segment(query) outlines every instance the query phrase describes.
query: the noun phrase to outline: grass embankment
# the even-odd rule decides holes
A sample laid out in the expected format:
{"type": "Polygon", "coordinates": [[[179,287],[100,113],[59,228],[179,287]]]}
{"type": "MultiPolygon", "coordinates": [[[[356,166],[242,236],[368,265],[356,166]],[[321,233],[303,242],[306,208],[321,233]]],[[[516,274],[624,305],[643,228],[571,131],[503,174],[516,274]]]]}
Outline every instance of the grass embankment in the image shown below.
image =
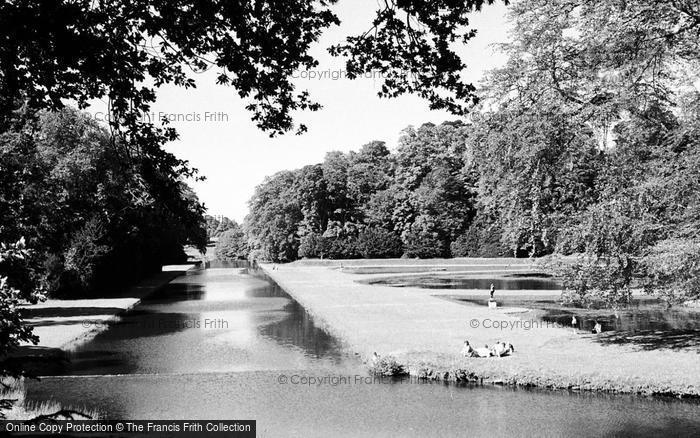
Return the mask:
{"type": "Polygon", "coordinates": [[[52,349],[69,349],[80,343],[85,342],[104,329],[120,314],[130,309],[139,303],[142,298],[154,293],[174,279],[195,266],[193,265],[171,265],[163,267],[163,271],[152,275],[120,293],[104,297],[97,297],[85,299],[50,299],[35,305],[24,306],[24,315],[26,322],[34,327],[34,333],[40,337],[39,345],[35,347],[25,344],[26,349],[37,351],[52,349]]]}
{"type": "MultiPolygon", "coordinates": [[[[605,338],[564,328],[544,325],[537,327],[523,324],[523,318],[500,309],[495,310],[482,306],[456,303],[433,296],[444,292],[410,287],[398,288],[357,283],[372,277],[344,273],[353,263],[345,260],[341,271],[338,262],[324,266],[311,266],[307,263],[263,267],[270,276],[302,305],[321,325],[370,363],[374,350],[384,356],[392,356],[414,376],[433,380],[464,381],[586,391],[598,391],[691,397],[700,397],[700,356],[697,348],[665,347],[663,341],[649,350],[622,339],[615,343],[605,342],[605,338]],[[512,356],[500,358],[464,358],[459,355],[464,338],[477,346],[502,340],[514,343],[516,351],[512,356]]],[[[486,299],[488,291],[469,291],[486,299]]],[[[461,259],[464,265],[470,264],[468,259],[461,259]]],[[[478,264],[471,264],[476,271],[478,264]]],[[[365,260],[363,266],[370,266],[365,260]]],[[[522,291],[531,294],[536,291],[522,291]]]]}
{"type": "MultiPolygon", "coordinates": [[[[99,413],[93,410],[82,407],[71,407],[63,406],[56,402],[52,401],[32,402],[26,400],[26,390],[22,380],[12,379],[7,379],[2,383],[6,386],[0,391],[0,399],[8,400],[12,400],[12,408],[3,411],[6,420],[31,420],[41,416],[48,416],[60,412],[71,415],[72,419],[80,420],[99,419],[100,417],[99,413]]],[[[54,419],[63,419],[67,415],[64,415],[54,419]]]]}
{"type": "MultiPolygon", "coordinates": [[[[180,275],[193,268],[193,264],[164,266],[162,272],[152,275],[120,293],[107,297],[73,300],[59,300],[51,299],[35,305],[29,305],[24,308],[26,321],[34,327],[34,333],[40,337],[38,346],[27,344],[22,345],[15,355],[23,359],[26,367],[34,374],[42,375],[54,371],[56,364],[65,356],[64,352],[92,339],[95,335],[104,330],[123,313],[138,304],[142,298],[156,292],[180,275]]],[[[9,380],[6,388],[0,391],[0,398],[14,400],[12,409],[4,411],[8,419],[22,420],[55,413],[61,411],[74,411],[86,414],[92,418],[98,418],[97,413],[93,411],[62,406],[52,401],[45,401],[38,403],[26,402],[26,392],[23,380],[9,380]]]]}

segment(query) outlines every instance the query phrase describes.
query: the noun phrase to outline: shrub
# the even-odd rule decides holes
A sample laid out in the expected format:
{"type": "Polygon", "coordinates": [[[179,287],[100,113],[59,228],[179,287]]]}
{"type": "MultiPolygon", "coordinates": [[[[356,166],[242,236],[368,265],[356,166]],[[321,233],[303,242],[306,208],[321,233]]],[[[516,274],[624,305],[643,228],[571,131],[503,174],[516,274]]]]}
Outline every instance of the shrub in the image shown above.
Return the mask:
{"type": "Polygon", "coordinates": [[[326,237],[322,238],[322,243],[321,256],[326,258],[335,259],[349,259],[360,258],[360,255],[358,251],[357,238],[353,236],[344,236],[342,237],[326,237]]]}
{"type": "Polygon", "coordinates": [[[359,233],[357,240],[357,252],[364,258],[387,258],[398,257],[402,255],[402,244],[400,239],[393,233],[387,230],[380,228],[368,228],[359,233]]]}
{"type": "Polygon", "coordinates": [[[501,242],[502,229],[496,224],[488,224],[478,216],[465,233],[458,237],[450,246],[452,256],[457,257],[502,257],[511,255],[511,251],[501,242]]]}
{"type": "Polygon", "coordinates": [[[301,237],[298,252],[299,258],[317,258],[321,257],[323,250],[323,240],[321,236],[316,233],[312,232],[301,237]]]}
{"type": "Polygon", "coordinates": [[[700,243],[696,240],[671,238],[660,242],[651,248],[648,253],[642,260],[641,264],[645,280],[645,289],[648,293],[656,295],[669,302],[680,302],[700,298],[700,243]]]}
{"type": "MultiPolygon", "coordinates": [[[[0,243],[0,380],[4,381],[5,377],[18,377],[25,374],[21,362],[11,358],[11,354],[21,343],[30,343],[36,345],[38,341],[38,337],[34,335],[32,326],[26,323],[23,318],[21,306],[26,300],[33,303],[44,299],[43,290],[38,286],[31,288],[23,279],[30,268],[29,263],[31,259],[31,253],[26,249],[24,239],[12,244],[0,243]]],[[[12,400],[2,399],[0,403],[0,411],[10,405],[12,400]]]]}
{"type": "Polygon", "coordinates": [[[392,356],[388,356],[381,358],[370,366],[369,371],[373,375],[385,377],[399,377],[409,375],[408,369],[404,365],[400,363],[392,356]]]}
{"type": "Polygon", "coordinates": [[[64,266],[66,273],[77,280],[77,284],[83,292],[94,287],[98,276],[98,272],[101,263],[106,255],[110,253],[111,247],[104,243],[105,237],[105,229],[99,219],[93,218],[86,223],[72,238],[69,247],[65,253],[65,259],[64,266]]]}
{"type": "Polygon", "coordinates": [[[404,251],[404,256],[408,257],[427,258],[435,258],[445,256],[445,247],[444,242],[439,239],[438,236],[433,233],[409,231],[403,235],[404,251]]]}

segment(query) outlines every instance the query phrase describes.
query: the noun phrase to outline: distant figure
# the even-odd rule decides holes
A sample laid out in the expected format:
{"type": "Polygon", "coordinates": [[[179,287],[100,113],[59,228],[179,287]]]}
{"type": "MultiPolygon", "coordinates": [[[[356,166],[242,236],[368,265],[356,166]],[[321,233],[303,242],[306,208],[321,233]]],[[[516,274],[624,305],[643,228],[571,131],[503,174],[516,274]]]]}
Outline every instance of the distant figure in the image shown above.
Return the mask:
{"type": "Polygon", "coordinates": [[[576,332],[578,322],[576,317],[577,316],[573,315],[571,321],[572,329],[575,334],[576,332]]]}
{"type": "Polygon", "coordinates": [[[593,330],[592,328],[592,333],[595,334],[599,334],[602,332],[602,328],[601,324],[597,321],[595,321],[595,324],[593,330]]]}
{"type": "Polygon", "coordinates": [[[494,299],[495,287],[493,283],[491,283],[490,288],[490,299],[494,299]]]}
{"type": "Polygon", "coordinates": [[[379,363],[381,358],[380,357],[376,352],[373,352],[372,360],[372,364],[373,366],[377,366],[379,363]]]}

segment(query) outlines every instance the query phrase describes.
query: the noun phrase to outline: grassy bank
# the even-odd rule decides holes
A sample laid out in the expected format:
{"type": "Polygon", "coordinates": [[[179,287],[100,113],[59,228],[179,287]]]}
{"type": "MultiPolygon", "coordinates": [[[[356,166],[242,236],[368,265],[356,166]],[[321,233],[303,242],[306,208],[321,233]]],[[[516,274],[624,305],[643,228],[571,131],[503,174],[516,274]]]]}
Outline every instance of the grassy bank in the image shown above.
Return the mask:
{"type": "Polygon", "coordinates": [[[410,375],[421,379],[459,383],[468,382],[487,384],[542,388],[556,390],[585,391],[596,391],[609,393],[634,394],[649,396],[664,396],[696,399],[700,397],[697,386],[642,379],[637,376],[605,373],[595,374],[572,372],[568,374],[560,374],[540,369],[520,368],[517,363],[506,366],[494,365],[491,361],[505,361],[505,358],[474,359],[482,362],[482,364],[474,363],[465,365],[463,358],[445,356],[437,354],[427,354],[396,358],[397,362],[403,366],[410,375]]]}
{"type": "Polygon", "coordinates": [[[12,408],[3,411],[6,420],[17,420],[21,421],[34,419],[41,416],[52,416],[58,412],[63,414],[52,418],[59,419],[64,419],[68,417],[78,420],[98,419],[102,416],[96,411],[82,407],[63,406],[53,401],[31,402],[26,401],[26,391],[23,380],[11,379],[6,379],[2,382],[4,386],[0,393],[0,399],[12,400],[12,408]]]}
{"type": "MultiPolygon", "coordinates": [[[[310,266],[296,263],[275,266],[264,265],[263,269],[302,305],[327,330],[345,342],[350,350],[369,360],[374,352],[395,357],[414,376],[428,379],[454,381],[481,381],[488,383],[588,391],[598,391],[691,397],[700,397],[700,362],[697,348],[666,348],[662,345],[652,349],[643,349],[631,343],[606,344],[598,337],[559,327],[524,328],[521,318],[503,309],[489,309],[484,306],[456,303],[432,296],[440,291],[410,287],[397,288],[359,283],[372,277],[343,272],[352,263],[345,261],[343,270],[321,266],[310,266]],[[513,343],[517,349],[513,356],[501,358],[463,358],[459,354],[464,338],[478,346],[504,340],[513,343]],[[508,329],[494,328],[493,321],[498,321],[508,329]]],[[[442,262],[433,262],[437,268],[442,262]]]]}
{"type": "MultiPolygon", "coordinates": [[[[65,356],[65,351],[70,350],[91,339],[105,329],[123,313],[135,306],[146,296],[155,293],[175,278],[192,269],[195,265],[170,265],[163,267],[162,272],[150,276],[115,296],[73,300],[61,300],[51,299],[35,305],[25,306],[24,313],[26,321],[34,327],[34,333],[39,336],[39,345],[24,344],[12,355],[21,358],[25,368],[35,375],[53,374],[57,365],[65,356]]],[[[26,391],[22,380],[8,379],[5,383],[6,387],[0,391],[0,398],[14,400],[11,408],[3,411],[7,419],[22,420],[62,412],[67,414],[76,413],[76,419],[84,419],[81,414],[98,419],[98,413],[84,408],[62,406],[52,401],[33,403],[26,403],[26,391]]]]}
{"type": "Polygon", "coordinates": [[[24,345],[25,349],[33,350],[70,349],[79,344],[87,341],[106,328],[120,314],[130,309],[139,303],[142,298],[155,292],[180,275],[184,274],[188,269],[192,269],[195,265],[171,265],[163,267],[163,271],[152,275],[120,293],[104,297],[97,297],[85,299],[50,299],[35,305],[24,306],[25,321],[34,327],[34,333],[39,336],[39,345],[35,347],[28,344],[24,345]]]}

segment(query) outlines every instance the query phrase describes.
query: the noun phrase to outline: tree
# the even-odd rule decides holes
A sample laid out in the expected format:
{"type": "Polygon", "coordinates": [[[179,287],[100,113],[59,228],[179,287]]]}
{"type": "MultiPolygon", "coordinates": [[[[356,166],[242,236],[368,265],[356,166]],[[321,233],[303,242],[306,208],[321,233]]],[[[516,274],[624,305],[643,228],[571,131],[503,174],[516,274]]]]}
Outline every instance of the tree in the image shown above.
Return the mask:
{"type": "Polygon", "coordinates": [[[250,204],[251,213],[245,221],[254,247],[273,260],[292,260],[297,257],[353,258],[358,257],[396,257],[406,250],[406,255],[422,257],[449,256],[451,242],[466,230],[474,213],[474,194],[472,177],[463,172],[466,143],[466,126],[458,122],[447,122],[438,126],[425,125],[417,130],[410,128],[405,131],[398,151],[392,154],[382,142],[375,141],[364,145],[356,152],[329,152],[322,163],[274,176],[259,186],[250,204]],[[275,250],[269,250],[280,245],[272,242],[290,242],[289,248],[284,250],[284,258],[275,250]],[[298,251],[292,258],[290,250],[298,243],[298,251]],[[376,238],[378,247],[372,248],[371,240],[376,238]],[[294,214],[280,214],[286,210],[294,214]]]}
{"type": "Polygon", "coordinates": [[[224,232],[233,228],[237,226],[235,222],[230,219],[226,217],[222,217],[220,221],[214,217],[209,215],[205,215],[204,218],[206,223],[206,227],[207,239],[209,240],[220,237],[224,232]]]}
{"type": "MultiPolygon", "coordinates": [[[[348,158],[350,163],[347,175],[348,196],[352,199],[356,206],[362,207],[366,204],[374,193],[385,190],[390,186],[394,172],[394,167],[393,158],[390,153],[384,142],[375,141],[363,145],[358,152],[351,151],[348,158]]],[[[364,216],[363,212],[356,212],[357,215],[364,216]]]]}
{"type": "Polygon", "coordinates": [[[503,244],[502,239],[503,231],[500,227],[499,221],[493,218],[488,218],[485,212],[479,210],[476,216],[465,233],[460,236],[452,243],[450,248],[453,257],[502,257],[513,256],[512,252],[508,246],[503,244]]]}
{"type": "Polygon", "coordinates": [[[0,134],[0,178],[4,182],[0,190],[0,198],[4,213],[0,221],[0,237],[7,242],[24,237],[30,249],[33,283],[45,282],[50,295],[74,296],[122,286],[160,268],[162,264],[183,261],[182,244],[193,244],[201,249],[205,244],[202,215],[203,209],[196,197],[185,184],[153,168],[149,160],[126,160],[111,144],[108,131],[75,110],[67,109],[57,113],[42,112],[35,124],[30,122],[22,132],[0,134]]]}
{"type": "Polygon", "coordinates": [[[253,257],[277,262],[282,261],[291,261],[297,259],[299,243],[298,227],[303,218],[301,206],[296,193],[296,178],[294,172],[283,171],[265,179],[263,183],[255,188],[255,192],[249,203],[250,213],[246,216],[245,227],[251,237],[249,243],[253,257]]]}
{"type": "Polygon", "coordinates": [[[557,236],[566,225],[568,220],[597,200],[597,176],[599,159],[592,133],[576,113],[566,113],[558,101],[541,102],[535,107],[525,107],[516,102],[506,104],[478,125],[473,139],[475,152],[469,164],[477,172],[479,180],[479,207],[489,216],[497,218],[503,244],[514,254],[542,255],[552,252],[557,242],[557,236]]]}
{"type": "MultiPolygon", "coordinates": [[[[17,378],[26,375],[20,363],[12,358],[11,354],[21,343],[26,342],[36,345],[39,338],[33,334],[32,327],[26,324],[21,312],[20,304],[27,300],[34,303],[43,298],[41,287],[27,289],[25,284],[16,280],[20,278],[26,278],[31,267],[27,262],[31,253],[26,249],[24,240],[20,239],[17,243],[9,244],[0,243],[0,319],[1,323],[0,328],[0,376],[17,378]]],[[[15,400],[0,399],[0,410],[8,409],[12,406],[15,400]]],[[[4,416],[0,411],[0,418],[4,416]]]]}
{"type": "MultiPolygon", "coordinates": [[[[693,195],[692,146],[697,138],[692,120],[697,113],[698,92],[688,85],[698,78],[697,62],[700,57],[700,42],[697,37],[699,9],[694,3],[673,0],[654,2],[648,0],[591,2],[583,0],[528,0],[513,5],[510,16],[515,26],[514,41],[502,47],[510,57],[506,66],[493,72],[486,80],[484,107],[495,111],[476,123],[479,160],[485,168],[480,174],[480,208],[496,214],[503,228],[503,238],[514,250],[525,249],[532,255],[549,253],[578,254],[575,263],[562,266],[568,296],[585,303],[597,299],[614,306],[629,300],[630,286],[638,279],[655,286],[664,295],[663,276],[639,263],[645,255],[659,261],[669,246],[657,243],[666,239],[694,239],[691,216],[696,203],[693,195]]],[[[682,256],[670,252],[665,257],[669,260],[691,259],[691,251],[682,256]]]]}
{"type": "Polygon", "coordinates": [[[461,123],[450,123],[446,122],[438,126],[426,124],[417,129],[409,128],[404,131],[396,154],[395,191],[400,193],[395,199],[394,218],[396,225],[396,231],[400,232],[405,246],[421,248],[414,253],[420,257],[450,256],[450,243],[465,231],[474,216],[473,205],[474,201],[470,182],[463,173],[467,134],[466,126],[461,123]],[[426,249],[432,245],[432,249],[426,249]]]}
{"type": "MultiPolygon", "coordinates": [[[[196,86],[186,72],[216,69],[218,82],[235,88],[240,97],[248,100],[248,108],[259,127],[273,134],[289,131],[294,125],[290,114],[298,110],[317,110],[320,106],[312,101],[307,91],[298,92],[290,79],[295,70],[315,68],[317,62],[309,51],[324,29],[340,23],[330,8],[337,0],[299,0],[232,3],[220,0],[163,2],[110,0],[100,2],[63,0],[39,3],[17,0],[0,5],[0,97],[0,131],[12,124],[12,112],[26,100],[32,108],[46,107],[59,108],[66,99],[77,101],[81,107],[91,99],[109,97],[115,117],[114,125],[131,138],[139,137],[139,130],[150,128],[137,122],[139,114],[145,114],[155,98],[154,88],[143,85],[148,77],[156,87],[169,83],[186,87],[196,86]]],[[[470,14],[494,0],[471,0],[463,2],[417,0],[403,1],[390,0],[377,14],[368,31],[332,48],[331,54],[347,56],[346,70],[351,78],[376,69],[384,73],[380,95],[390,97],[413,91],[428,99],[434,108],[445,108],[460,114],[474,98],[474,87],[461,81],[460,72],[466,67],[450,46],[458,39],[465,43],[476,33],[468,27],[470,14]],[[438,93],[441,88],[447,95],[438,93]]]]}
{"type": "Polygon", "coordinates": [[[677,303],[692,300],[698,300],[700,296],[700,243],[696,240],[672,238],[661,241],[651,248],[642,260],[642,266],[645,276],[645,282],[644,286],[648,293],[655,294],[670,303],[677,303]]]}
{"type": "Polygon", "coordinates": [[[248,254],[248,248],[245,234],[242,228],[234,222],[232,227],[226,231],[222,233],[216,245],[215,250],[216,257],[220,260],[228,261],[233,260],[246,259],[248,254]]]}

